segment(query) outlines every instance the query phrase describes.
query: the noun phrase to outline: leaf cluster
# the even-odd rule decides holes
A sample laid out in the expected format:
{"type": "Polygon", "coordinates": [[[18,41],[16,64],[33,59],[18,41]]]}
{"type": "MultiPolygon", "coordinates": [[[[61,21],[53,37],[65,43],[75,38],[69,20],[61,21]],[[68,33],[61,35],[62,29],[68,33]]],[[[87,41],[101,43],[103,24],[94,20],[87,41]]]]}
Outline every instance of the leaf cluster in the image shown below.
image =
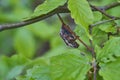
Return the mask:
{"type": "MultiPolygon", "coordinates": [[[[4,73],[0,73],[0,79],[11,80],[15,79],[18,80],[86,80],[91,79],[89,78],[94,76],[89,73],[93,73],[92,68],[93,70],[93,64],[92,66],[93,59],[92,52],[88,51],[84,45],[80,43],[80,47],[76,49],[74,49],[66,47],[58,35],[60,23],[57,21],[50,19],[51,22],[43,21],[30,25],[25,28],[18,29],[14,31],[8,32],[8,34],[13,36],[12,40],[14,45],[15,53],[17,54],[15,54],[10,57],[4,56],[0,56],[0,67],[0,71],[4,73]],[[38,48],[38,44],[42,45],[42,44],[45,40],[50,42],[50,50],[46,52],[43,56],[37,58],[35,57],[36,49],[38,48]],[[52,23],[51,25],[48,23],[52,23]]],[[[33,18],[46,14],[52,11],[61,6],[63,6],[67,4],[67,8],[69,9],[71,17],[73,18],[76,24],[76,27],[74,31],[88,46],[93,47],[96,55],[97,71],[97,80],[119,80],[120,70],[120,63],[119,65],[120,59],[120,43],[119,30],[118,32],[119,26],[119,21],[114,21],[103,24],[97,26],[92,28],[92,32],[90,34],[90,25],[103,20],[107,18],[97,11],[93,12],[87,0],[45,0],[42,4],[38,5],[31,16],[29,16],[30,19],[33,18]],[[90,40],[92,41],[92,45],[91,46],[90,40]]],[[[97,5],[101,5],[113,2],[113,0],[102,0],[97,2],[95,1],[89,1],[92,3],[97,5]]],[[[119,13],[118,8],[114,9],[112,9],[107,12],[112,15],[118,16],[120,12],[119,13]],[[114,12],[117,11],[118,13],[114,12]]],[[[3,32],[0,35],[2,35],[2,39],[7,34],[3,32]]],[[[56,16],[51,18],[56,19],[56,16]]],[[[1,44],[5,45],[5,43],[0,43],[1,44]]],[[[30,9],[26,11],[30,12],[30,9]]],[[[41,48],[44,46],[40,46],[41,48]]],[[[3,40],[0,41],[3,42],[3,40]]],[[[11,22],[11,17],[10,20],[11,22]]]]}

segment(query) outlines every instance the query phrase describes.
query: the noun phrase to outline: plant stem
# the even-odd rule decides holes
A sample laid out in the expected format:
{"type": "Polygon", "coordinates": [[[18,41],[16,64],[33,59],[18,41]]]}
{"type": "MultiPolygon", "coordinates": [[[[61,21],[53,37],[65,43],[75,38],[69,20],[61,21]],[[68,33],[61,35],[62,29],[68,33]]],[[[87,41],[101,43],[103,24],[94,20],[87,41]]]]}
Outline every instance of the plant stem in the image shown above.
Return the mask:
{"type": "MultiPolygon", "coordinates": [[[[97,67],[96,54],[94,50],[94,48],[92,40],[88,40],[90,41],[90,44],[92,48],[91,47],[92,51],[91,49],[92,57],[93,61],[92,59],[93,72],[93,80],[97,80],[97,76],[96,78],[97,74],[97,67]]],[[[89,26],[89,32],[92,36],[92,31],[93,27],[89,26]]]]}
{"type": "Polygon", "coordinates": [[[120,2],[115,2],[110,4],[109,4],[105,6],[104,7],[105,10],[107,10],[115,7],[120,5],[120,2]]]}
{"type": "Polygon", "coordinates": [[[93,74],[94,72],[93,76],[93,80],[97,80],[97,65],[96,61],[97,63],[96,59],[93,58],[93,66],[94,70],[93,74]]]}
{"type": "Polygon", "coordinates": [[[56,15],[59,17],[59,18],[62,24],[65,24],[63,20],[59,14],[56,15]]]}
{"type": "Polygon", "coordinates": [[[116,20],[119,20],[120,18],[116,18],[112,19],[100,21],[94,24],[89,25],[92,27],[93,27],[103,24],[109,22],[116,20]]]}
{"type": "Polygon", "coordinates": [[[115,18],[115,17],[108,14],[103,10],[102,10],[95,6],[91,5],[90,6],[103,14],[107,17],[111,19],[115,18]]]}

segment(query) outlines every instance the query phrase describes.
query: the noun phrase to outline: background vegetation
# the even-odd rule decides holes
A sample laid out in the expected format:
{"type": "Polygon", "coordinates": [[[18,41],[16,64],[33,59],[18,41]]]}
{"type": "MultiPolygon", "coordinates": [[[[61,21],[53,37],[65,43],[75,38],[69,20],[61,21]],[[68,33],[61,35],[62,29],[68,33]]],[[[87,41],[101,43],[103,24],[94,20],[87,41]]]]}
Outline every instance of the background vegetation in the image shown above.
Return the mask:
{"type": "MultiPolygon", "coordinates": [[[[85,46],[79,42],[80,46],[78,49],[71,48],[65,45],[64,41],[63,41],[59,35],[60,30],[61,26],[61,23],[56,14],[52,16],[47,18],[43,20],[33,24],[18,28],[8,30],[4,30],[0,32],[0,80],[16,80],[14,79],[21,80],[92,80],[94,73],[91,69],[95,69],[91,65],[94,58],[91,55],[91,51],[87,50],[85,46]]],[[[119,32],[120,20],[114,20],[110,22],[104,24],[98,25],[92,29],[92,36],[90,33],[89,35],[88,26],[97,22],[105,20],[109,20],[109,17],[107,17],[101,13],[102,12],[96,11],[92,12],[89,6],[84,5],[80,6],[75,2],[79,3],[83,3],[82,2],[86,4],[87,0],[69,0],[68,3],[68,7],[71,12],[71,14],[67,12],[61,14],[62,17],[66,24],[70,25],[70,26],[76,33],[88,46],[93,47],[96,54],[96,63],[98,71],[96,73],[97,80],[119,80],[120,70],[120,63],[119,65],[120,59],[120,41],[119,32]],[[92,37],[93,41],[92,45],[91,45],[90,41],[89,41],[92,37]],[[75,23],[74,21],[71,17],[71,16],[75,19],[75,23]],[[84,13],[80,16],[79,13],[84,13]],[[79,11],[79,8],[83,10],[79,11]]],[[[40,15],[45,14],[55,9],[59,6],[63,6],[65,4],[66,0],[59,0],[55,2],[55,0],[46,0],[49,2],[45,5],[37,6],[44,2],[44,0],[0,0],[0,24],[12,23],[21,21],[33,18],[40,15]],[[46,6],[48,3],[50,5],[46,6]]],[[[96,6],[103,6],[116,2],[120,2],[117,0],[88,0],[90,3],[96,6]]],[[[113,16],[118,17],[120,16],[120,6],[117,6],[117,7],[107,10],[108,14],[113,16]]]]}

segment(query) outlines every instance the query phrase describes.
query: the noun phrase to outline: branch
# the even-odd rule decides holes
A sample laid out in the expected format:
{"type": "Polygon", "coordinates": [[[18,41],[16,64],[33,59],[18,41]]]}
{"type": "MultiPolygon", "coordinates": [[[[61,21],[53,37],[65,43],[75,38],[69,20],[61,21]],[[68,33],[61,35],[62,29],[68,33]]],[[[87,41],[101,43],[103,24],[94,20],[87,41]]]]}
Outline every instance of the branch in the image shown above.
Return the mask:
{"type": "Polygon", "coordinates": [[[108,14],[103,10],[102,10],[98,7],[91,5],[90,5],[92,8],[100,12],[106,16],[107,17],[112,19],[115,18],[115,17],[108,14]]]}
{"type": "MultiPolygon", "coordinates": [[[[97,80],[97,66],[96,53],[94,49],[93,42],[93,41],[89,39],[89,40],[91,47],[92,59],[93,59],[92,63],[93,69],[93,80],[97,80]]],[[[89,26],[89,34],[92,35],[92,26],[89,26]]]]}
{"type": "Polygon", "coordinates": [[[93,63],[92,63],[94,71],[93,72],[94,76],[93,74],[93,80],[97,80],[97,63],[96,59],[93,58],[93,63]]]}
{"type": "MultiPolygon", "coordinates": [[[[7,30],[7,29],[11,29],[21,27],[31,24],[33,24],[34,23],[42,20],[54,15],[54,14],[61,13],[69,13],[70,12],[67,7],[68,6],[61,6],[63,7],[59,7],[52,11],[46,14],[42,15],[39,16],[31,19],[19,22],[15,23],[7,24],[0,25],[0,31],[7,30]]],[[[120,3],[118,2],[111,4],[101,7],[98,7],[98,8],[103,10],[107,10],[120,5],[120,3]]],[[[97,10],[91,7],[93,11],[95,11],[97,10]]]]}
{"type": "Polygon", "coordinates": [[[113,18],[115,19],[111,19],[98,22],[94,24],[90,25],[90,27],[94,27],[108,22],[111,22],[115,20],[119,20],[120,18],[113,18]]]}
{"type": "Polygon", "coordinates": [[[102,7],[98,7],[90,4],[90,5],[92,8],[92,9],[100,12],[106,16],[107,17],[111,19],[117,18],[119,17],[115,17],[110,15],[105,12],[107,10],[113,8],[117,6],[120,6],[120,2],[116,2],[112,3],[102,7]]]}
{"type": "Polygon", "coordinates": [[[7,30],[7,29],[11,29],[21,27],[34,23],[40,21],[49,17],[57,13],[68,13],[69,11],[69,10],[63,7],[60,7],[52,11],[47,14],[42,15],[31,19],[20,22],[15,23],[11,24],[6,24],[0,25],[0,31],[7,30]]]}
{"type": "MultiPolygon", "coordinates": [[[[120,6],[120,2],[116,2],[103,6],[99,6],[98,8],[104,11],[108,10],[115,7],[120,6]]],[[[96,11],[96,9],[95,9],[92,7],[91,7],[93,11],[96,11]]]]}
{"type": "Polygon", "coordinates": [[[114,3],[104,6],[104,10],[107,10],[113,8],[117,6],[120,6],[120,2],[114,2],[114,3]]]}

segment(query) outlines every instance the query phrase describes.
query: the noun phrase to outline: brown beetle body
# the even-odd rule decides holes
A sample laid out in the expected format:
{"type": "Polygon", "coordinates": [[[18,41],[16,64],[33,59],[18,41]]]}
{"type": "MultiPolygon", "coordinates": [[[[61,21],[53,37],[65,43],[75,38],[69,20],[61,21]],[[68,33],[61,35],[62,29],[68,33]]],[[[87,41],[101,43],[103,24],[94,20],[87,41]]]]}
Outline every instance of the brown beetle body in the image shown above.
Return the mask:
{"type": "Polygon", "coordinates": [[[60,35],[62,39],[63,39],[67,46],[69,46],[73,48],[78,48],[79,46],[79,45],[76,41],[77,37],[78,38],[74,32],[72,31],[68,25],[66,25],[62,19],[59,14],[57,14],[62,24],[61,30],[60,31],[60,35]]]}
{"type": "Polygon", "coordinates": [[[66,30],[66,26],[65,28],[66,25],[68,29],[69,28],[67,25],[63,24],[60,31],[60,35],[66,44],[67,45],[73,48],[78,48],[79,46],[79,45],[76,41],[76,36],[75,36],[72,34],[71,33],[67,28],[66,30]]]}

